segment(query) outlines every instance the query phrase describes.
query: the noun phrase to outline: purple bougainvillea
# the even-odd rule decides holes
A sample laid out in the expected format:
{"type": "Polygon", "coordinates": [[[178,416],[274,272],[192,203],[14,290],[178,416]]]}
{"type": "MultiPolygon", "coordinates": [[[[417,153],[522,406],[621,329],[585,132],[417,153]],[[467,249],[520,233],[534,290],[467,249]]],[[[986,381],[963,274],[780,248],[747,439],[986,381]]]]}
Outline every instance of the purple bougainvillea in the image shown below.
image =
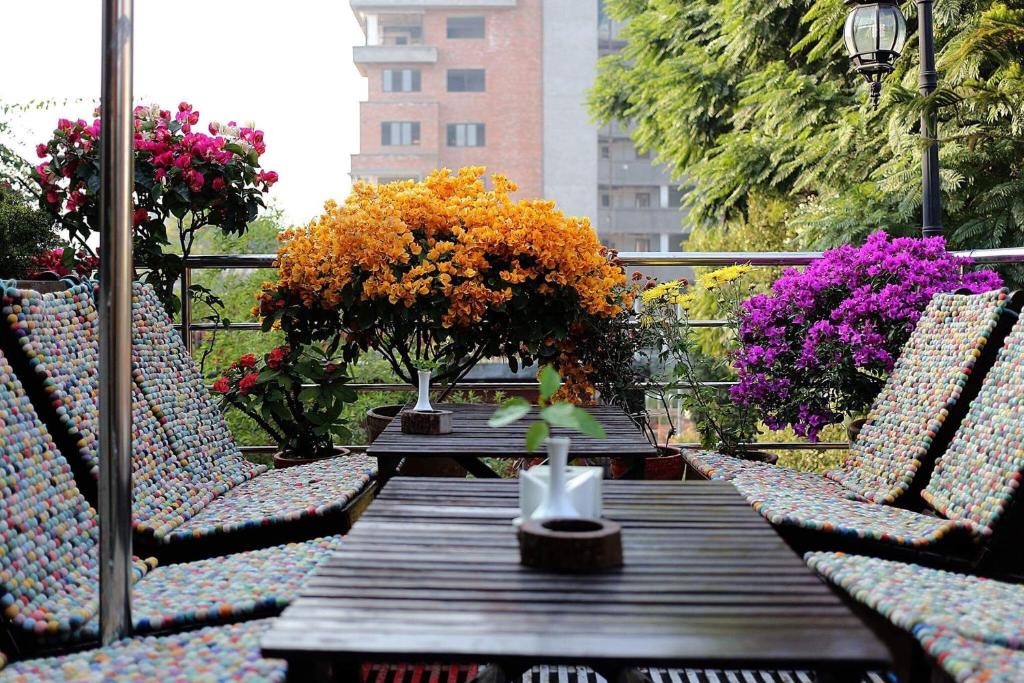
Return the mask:
{"type": "Polygon", "coordinates": [[[759,408],[763,422],[774,431],[790,425],[797,434],[815,441],[824,426],[842,421],[844,415],[866,412],[932,295],[962,288],[978,293],[1001,287],[1001,277],[990,270],[966,271],[973,261],[947,253],[943,238],[892,238],[881,230],[870,235],[861,247],[844,246],[824,253],[824,257],[802,270],[788,269],[772,286],[770,293],[753,296],[743,303],[739,333],[741,346],[733,360],[740,382],[732,388],[732,399],[759,408]]]}

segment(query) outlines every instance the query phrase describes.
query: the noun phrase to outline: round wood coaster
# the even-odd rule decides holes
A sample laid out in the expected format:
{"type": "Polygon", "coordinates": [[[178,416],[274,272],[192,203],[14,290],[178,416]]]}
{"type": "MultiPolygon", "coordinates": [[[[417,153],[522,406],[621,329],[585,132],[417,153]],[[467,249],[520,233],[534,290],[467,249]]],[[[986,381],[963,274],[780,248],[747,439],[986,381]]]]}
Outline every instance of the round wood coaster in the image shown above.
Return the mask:
{"type": "Polygon", "coordinates": [[[604,519],[562,518],[547,519],[533,519],[523,522],[518,531],[521,561],[526,566],[564,572],[588,572],[606,570],[622,566],[623,560],[620,524],[604,519]]]}
{"type": "Polygon", "coordinates": [[[438,435],[452,433],[452,411],[446,410],[418,411],[414,410],[404,410],[401,414],[401,432],[409,434],[438,435]]]}

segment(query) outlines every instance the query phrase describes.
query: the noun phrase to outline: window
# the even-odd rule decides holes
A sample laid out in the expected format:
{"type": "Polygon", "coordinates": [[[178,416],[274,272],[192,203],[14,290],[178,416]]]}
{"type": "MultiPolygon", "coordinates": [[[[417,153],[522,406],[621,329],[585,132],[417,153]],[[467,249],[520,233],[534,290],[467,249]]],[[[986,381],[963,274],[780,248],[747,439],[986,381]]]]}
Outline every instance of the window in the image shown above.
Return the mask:
{"type": "Polygon", "coordinates": [[[450,92],[483,92],[485,89],[485,69],[450,69],[447,73],[447,90],[450,92]]]}
{"type": "Polygon", "coordinates": [[[385,146],[418,145],[420,142],[420,122],[383,122],[381,127],[382,137],[381,145],[385,146]]]}
{"type": "Polygon", "coordinates": [[[485,144],[485,124],[479,123],[460,123],[456,124],[448,124],[447,129],[447,142],[448,146],[457,147],[483,147],[485,144]]]}
{"type": "Polygon", "coordinates": [[[601,206],[604,208],[609,208],[611,205],[611,199],[610,194],[606,193],[601,193],[601,206]]]}
{"type": "Polygon", "coordinates": [[[481,16],[449,16],[447,19],[447,38],[452,39],[477,39],[485,37],[485,18],[481,16]]]}
{"type": "Polygon", "coordinates": [[[684,193],[681,189],[670,186],[668,192],[668,207],[681,207],[684,193]]]}
{"type": "Polygon", "coordinates": [[[383,72],[383,92],[417,92],[421,90],[421,71],[418,69],[385,69],[383,72]]]}
{"type": "Polygon", "coordinates": [[[651,249],[651,243],[649,238],[637,238],[635,241],[635,247],[634,251],[639,252],[649,252],[651,249]]]}
{"type": "Polygon", "coordinates": [[[420,45],[423,41],[422,16],[417,14],[382,14],[379,18],[379,44],[388,46],[420,45]]]}
{"type": "Polygon", "coordinates": [[[650,193],[646,192],[640,193],[635,193],[635,208],[650,208],[651,204],[651,197],[650,193]]]}
{"type": "Polygon", "coordinates": [[[610,159],[610,145],[601,145],[600,151],[600,155],[602,159],[610,159]]]}

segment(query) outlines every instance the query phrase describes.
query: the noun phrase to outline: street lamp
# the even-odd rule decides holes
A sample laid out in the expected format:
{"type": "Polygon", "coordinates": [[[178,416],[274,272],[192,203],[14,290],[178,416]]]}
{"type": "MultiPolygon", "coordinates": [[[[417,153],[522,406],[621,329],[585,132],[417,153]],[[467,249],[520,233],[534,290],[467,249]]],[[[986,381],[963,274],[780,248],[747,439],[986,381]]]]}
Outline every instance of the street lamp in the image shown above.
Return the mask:
{"type": "Polygon", "coordinates": [[[869,84],[871,101],[876,109],[881,89],[881,79],[892,71],[895,60],[899,57],[905,42],[907,30],[905,20],[897,5],[891,2],[877,2],[862,4],[855,2],[847,17],[844,29],[844,41],[856,71],[865,77],[869,84]]]}
{"type": "MultiPolygon", "coordinates": [[[[854,67],[868,81],[871,100],[876,109],[881,90],[881,79],[893,71],[893,63],[900,55],[906,39],[907,29],[904,17],[895,1],[865,2],[861,0],[844,0],[851,7],[844,28],[844,41],[854,67]]],[[[936,118],[932,107],[926,107],[921,113],[921,137],[924,143],[922,158],[922,235],[928,237],[942,235],[936,118]]],[[[920,63],[919,92],[924,96],[931,94],[937,86],[932,13],[932,0],[915,0],[918,17],[918,36],[920,63]]]]}

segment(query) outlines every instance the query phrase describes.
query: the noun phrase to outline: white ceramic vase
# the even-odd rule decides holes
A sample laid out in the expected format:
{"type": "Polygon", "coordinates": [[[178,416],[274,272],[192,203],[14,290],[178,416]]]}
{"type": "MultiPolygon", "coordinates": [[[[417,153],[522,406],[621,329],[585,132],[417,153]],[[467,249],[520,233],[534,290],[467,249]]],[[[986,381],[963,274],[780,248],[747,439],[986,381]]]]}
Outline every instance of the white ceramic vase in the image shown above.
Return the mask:
{"type": "Polygon", "coordinates": [[[566,489],[566,477],[570,439],[565,437],[551,437],[546,440],[546,445],[548,456],[548,465],[550,470],[547,490],[543,501],[530,517],[544,519],[555,518],[580,517],[579,513],[572,504],[566,489]]]}
{"type": "Polygon", "coordinates": [[[418,370],[418,400],[413,411],[433,411],[429,396],[431,377],[431,370],[418,370]]]}

